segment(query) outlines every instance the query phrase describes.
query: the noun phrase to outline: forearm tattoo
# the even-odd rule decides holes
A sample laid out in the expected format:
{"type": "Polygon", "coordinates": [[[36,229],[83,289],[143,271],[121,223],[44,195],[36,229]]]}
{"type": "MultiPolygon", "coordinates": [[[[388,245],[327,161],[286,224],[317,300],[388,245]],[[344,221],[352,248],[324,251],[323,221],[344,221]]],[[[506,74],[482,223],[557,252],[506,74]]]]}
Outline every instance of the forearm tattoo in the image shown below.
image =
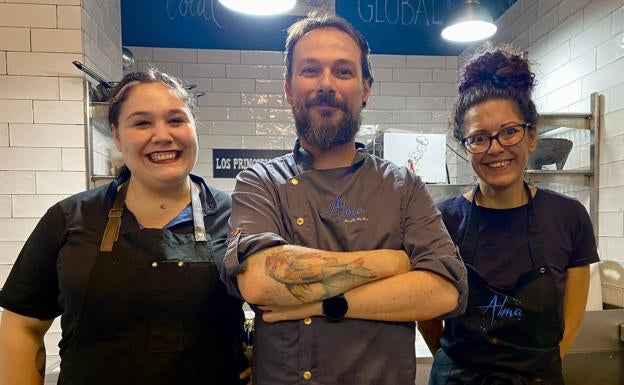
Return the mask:
{"type": "Polygon", "coordinates": [[[282,251],[269,254],[266,258],[265,270],[267,274],[275,280],[283,284],[292,295],[302,302],[306,302],[306,296],[311,290],[311,285],[319,284],[322,290],[322,299],[328,298],[344,292],[345,288],[350,288],[366,282],[377,277],[375,272],[363,266],[363,258],[357,258],[347,263],[339,262],[336,258],[313,252],[282,251]]]}
{"type": "Polygon", "coordinates": [[[35,362],[36,368],[41,378],[45,378],[46,360],[46,351],[44,345],[40,346],[35,355],[35,362]]]}

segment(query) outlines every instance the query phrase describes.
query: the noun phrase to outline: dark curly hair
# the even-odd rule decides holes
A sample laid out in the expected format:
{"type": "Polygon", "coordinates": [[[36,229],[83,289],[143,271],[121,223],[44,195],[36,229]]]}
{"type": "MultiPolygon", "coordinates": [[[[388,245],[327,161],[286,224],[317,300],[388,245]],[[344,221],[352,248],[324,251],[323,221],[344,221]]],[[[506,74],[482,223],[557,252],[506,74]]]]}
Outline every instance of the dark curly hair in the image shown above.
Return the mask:
{"type": "Polygon", "coordinates": [[[534,103],[531,98],[532,91],[536,83],[535,74],[531,72],[529,62],[519,54],[515,53],[508,47],[494,49],[486,48],[468,61],[461,71],[458,86],[459,97],[455,104],[451,124],[455,138],[459,141],[464,137],[464,123],[465,115],[469,109],[487,100],[495,99],[510,100],[516,105],[525,122],[535,124],[539,117],[534,103]]]}
{"type": "Polygon", "coordinates": [[[126,74],[110,93],[109,101],[108,118],[109,125],[117,127],[119,122],[119,117],[121,109],[128,97],[130,90],[139,84],[159,82],[171,89],[178,98],[187,106],[194,118],[197,110],[196,100],[182,84],[180,80],[169,74],[162,72],[155,68],[151,68],[144,72],[142,71],[133,72],[126,74]]]}

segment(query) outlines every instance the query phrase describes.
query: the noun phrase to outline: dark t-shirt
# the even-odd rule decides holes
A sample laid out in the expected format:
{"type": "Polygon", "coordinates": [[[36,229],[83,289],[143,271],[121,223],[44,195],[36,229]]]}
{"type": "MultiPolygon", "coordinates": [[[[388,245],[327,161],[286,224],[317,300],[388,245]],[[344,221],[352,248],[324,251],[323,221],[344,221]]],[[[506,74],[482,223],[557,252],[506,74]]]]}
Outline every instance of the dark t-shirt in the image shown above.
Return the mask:
{"type": "MultiPolygon", "coordinates": [[[[20,315],[42,319],[51,319],[61,315],[62,338],[59,344],[61,357],[71,341],[80,312],[91,269],[95,261],[106,223],[108,210],[112,207],[118,183],[124,181],[120,179],[110,184],[74,195],[53,205],[41,219],[23,247],[0,294],[0,306],[20,315]]],[[[206,231],[211,240],[210,244],[216,265],[221,266],[224,257],[227,235],[227,222],[231,207],[231,199],[228,194],[209,188],[200,177],[192,176],[193,181],[202,186],[200,194],[206,231]]],[[[231,324],[233,330],[242,322],[240,301],[229,296],[223,300],[228,304],[228,309],[221,309],[224,320],[231,324]]],[[[180,234],[192,234],[194,230],[192,216],[187,215],[186,210],[166,226],[172,232],[180,234]]],[[[121,232],[130,231],[138,225],[131,212],[126,211],[122,218],[121,232]]],[[[192,254],[188,260],[194,260],[192,254]]]]}
{"type": "MultiPolygon", "coordinates": [[[[546,189],[538,189],[533,201],[537,220],[544,246],[545,257],[552,269],[559,295],[563,298],[567,269],[585,265],[599,261],[594,234],[589,215],[583,205],[575,199],[546,189]]],[[[495,209],[478,207],[480,218],[478,241],[478,250],[489,249],[487,253],[480,253],[481,257],[474,260],[472,256],[461,253],[464,262],[473,266],[491,285],[505,289],[511,287],[525,273],[535,268],[529,255],[528,246],[526,242],[528,205],[511,209],[495,209]]],[[[471,203],[460,195],[440,203],[438,207],[442,214],[443,220],[455,244],[461,245],[466,228],[471,203]]]]}

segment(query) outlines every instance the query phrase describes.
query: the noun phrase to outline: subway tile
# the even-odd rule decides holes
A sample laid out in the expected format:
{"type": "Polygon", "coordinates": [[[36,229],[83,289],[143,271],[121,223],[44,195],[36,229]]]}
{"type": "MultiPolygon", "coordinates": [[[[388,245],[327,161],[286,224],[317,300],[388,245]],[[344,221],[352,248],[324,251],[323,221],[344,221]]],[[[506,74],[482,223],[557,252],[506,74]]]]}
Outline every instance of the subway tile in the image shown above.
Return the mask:
{"type": "Polygon", "coordinates": [[[623,57],[624,57],[624,32],[623,32],[616,35],[602,44],[598,47],[597,58],[597,67],[599,68],[623,57]]]}
{"type": "Polygon", "coordinates": [[[198,109],[198,120],[206,121],[225,120],[227,119],[226,107],[209,107],[199,106],[198,109]]]}
{"type": "Polygon", "coordinates": [[[53,76],[72,76],[79,77],[83,75],[71,62],[75,60],[82,61],[82,55],[73,53],[46,53],[24,52],[7,52],[7,73],[13,75],[30,75],[53,76]]]}
{"type": "Polygon", "coordinates": [[[199,106],[240,106],[241,102],[241,93],[227,93],[211,92],[199,98],[198,102],[199,106]]]}
{"type": "Polygon", "coordinates": [[[583,17],[582,12],[579,12],[574,15],[559,25],[548,34],[548,43],[549,49],[552,49],[558,47],[565,42],[570,40],[574,37],[579,34],[583,31],[583,17]]]}
{"type": "Polygon", "coordinates": [[[225,64],[203,64],[183,63],[182,66],[183,77],[203,77],[210,78],[225,77],[225,64]]]}
{"type": "Polygon", "coordinates": [[[81,10],[80,6],[57,6],[57,14],[58,28],[67,29],[81,29],[81,10]]]}
{"type": "Polygon", "coordinates": [[[256,79],[256,93],[268,93],[284,95],[284,80],[274,80],[256,79]]]}
{"type": "Polygon", "coordinates": [[[213,90],[216,92],[255,92],[255,79],[213,79],[213,90]]]}
{"type": "Polygon", "coordinates": [[[84,134],[84,125],[64,125],[42,124],[9,124],[11,145],[18,147],[84,147],[85,143],[84,134]]]}
{"type": "Polygon", "coordinates": [[[30,34],[30,30],[27,28],[0,27],[0,50],[9,51],[30,51],[31,45],[30,34]]]}
{"type": "Polygon", "coordinates": [[[570,43],[571,51],[571,57],[573,58],[595,47],[610,38],[611,34],[611,18],[604,18],[599,22],[594,24],[572,39],[570,43]]]}
{"type": "Polygon", "coordinates": [[[558,5],[559,11],[559,17],[560,23],[580,11],[586,6],[594,0],[564,0],[558,5]]]}
{"type": "Polygon", "coordinates": [[[538,3],[538,16],[541,16],[545,14],[552,9],[562,1],[563,0],[539,0],[538,3]]]}
{"type": "Polygon", "coordinates": [[[621,7],[621,8],[616,11],[611,15],[612,19],[612,35],[616,35],[620,32],[624,32],[624,6],[621,7]]]}
{"type": "Polygon", "coordinates": [[[33,112],[32,101],[28,100],[12,100],[0,99],[0,122],[17,123],[32,123],[33,119],[33,112]]]}
{"type": "Polygon", "coordinates": [[[600,161],[601,164],[615,162],[624,160],[624,151],[621,149],[624,148],[624,136],[620,136],[612,137],[613,138],[607,138],[601,142],[601,146],[600,161]]]}
{"type": "Polygon", "coordinates": [[[236,107],[227,107],[227,120],[244,121],[264,121],[269,120],[269,108],[258,108],[236,107]]]}
{"type": "Polygon", "coordinates": [[[423,69],[442,68],[446,68],[446,58],[447,57],[443,56],[408,55],[406,59],[406,64],[407,68],[419,68],[423,69]]]}
{"type": "Polygon", "coordinates": [[[624,187],[619,186],[617,187],[600,188],[599,193],[599,198],[598,200],[599,212],[603,212],[624,211],[624,203],[621,196],[624,196],[624,187]]]}
{"type": "Polygon", "coordinates": [[[451,118],[450,113],[449,111],[433,111],[431,112],[432,118],[432,122],[435,123],[447,123],[449,122],[451,118]]]}
{"type": "Polygon", "coordinates": [[[242,93],[241,96],[241,105],[245,106],[272,107],[282,107],[284,104],[284,96],[281,94],[259,94],[242,93]]]}
{"type": "Polygon", "coordinates": [[[211,121],[204,121],[196,120],[196,131],[197,135],[210,135],[212,134],[213,126],[213,122],[211,121]]]}
{"type": "Polygon", "coordinates": [[[604,115],[601,134],[601,138],[604,139],[620,135],[624,135],[624,124],[621,123],[624,122],[624,108],[611,112],[604,115]]]}
{"type": "Polygon", "coordinates": [[[548,37],[544,36],[536,41],[528,47],[527,51],[530,53],[530,59],[537,62],[550,51],[548,44],[548,37]]]}
{"type": "Polygon", "coordinates": [[[619,161],[615,162],[602,165],[606,170],[606,175],[607,182],[605,187],[619,187],[624,186],[624,161],[619,161]]]}
{"type": "Polygon", "coordinates": [[[241,51],[241,64],[252,64],[275,65],[279,65],[283,64],[284,60],[284,56],[283,52],[275,51],[241,51]]]}
{"type": "Polygon", "coordinates": [[[383,96],[420,96],[420,83],[387,83],[380,83],[380,94],[383,96]]]}
{"type": "Polygon", "coordinates": [[[377,124],[382,123],[393,123],[393,111],[389,110],[376,110],[366,109],[362,111],[362,124],[367,125],[377,124]]]}
{"type": "Polygon", "coordinates": [[[49,208],[59,201],[67,197],[67,195],[12,195],[13,213],[13,217],[18,218],[41,218],[49,208]]]}
{"type": "Polygon", "coordinates": [[[621,211],[617,212],[601,212],[599,215],[599,230],[600,236],[615,237],[624,237],[624,212],[621,211]]]}
{"type": "Polygon", "coordinates": [[[198,57],[196,49],[172,48],[159,48],[153,47],[153,62],[169,62],[192,63],[198,63],[197,57],[198,57]]]}
{"type": "Polygon", "coordinates": [[[84,96],[84,78],[59,78],[60,96],[60,100],[83,100],[84,96]]]}
{"type": "Polygon", "coordinates": [[[198,162],[207,163],[212,163],[213,161],[213,153],[212,149],[202,149],[199,151],[198,158],[198,162]]]}
{"type": "Polygon", "coordinates": [[[277,109],[273,108],[269,110],[269,120],[272,121],[285,122],[294,123],[294,119],[293,117],[292,110],[288,108],[281,109],[277,109]]]}
{"type": "Polygon", "coordinates": [[[86,171],[86,152],[85,148],[62,148],[62,171],[86,171]]]}
{"type": "Polygon", "coordinates": [[[420,86],[420,96],[453,96],[457,94],[456,84],[442,83],[436,83],[432,84],[422,83],[420,86]]]}
{"type": "Polygon", "coordinates": [[[265,65],[250,65],[228,64],[226,67],[226,74],[227,78],[257,79],[268,79],[268,67],[265,65]]]}
{"type": "Polygon", "coordinates": [[[608,89],[604,94],[604,111],[606,115],[610,113],[618,110],[624,108],[624,83],[620,83],[614,87],[608,89]]]}
{"type": "Polygon", "coordinates": [[[393,114],[395,123],[432,123],[432,116],[430,111],[418,111],[404,110],[402,111],[394,111],[393,114]]]}
{"type": "Polygon", "coordinates": [[[452,69],[457,70],[458,68],[458,57],[456,56],[447,56],[446,59],[446,68],[448,69],[452,69]]]}
{"type": "Polygon", "coordinates": [[[582,98],[581,89],[581,80],[575,81],[551,93],[546,96],[546,100],[545,111],[555,112],[561,109],[577,102],[582,98]]]}
{"type": "Polygon", "coordinates": [[[197,162],[193,168],[192,171],[193,174],[198,175],[205,179],[205,178],[209,178],[213,176],[213,163],[197,162]]]}
{"type": "Polygon", "coordinates": [[[519,36],[520,34],[528,31],[530,26],[538,19],[538,5],[534,3],[534,5],[521,14],[513,23],[511,27],[513,36],[519,36]]]}
{"type": "Polygon", "coordinates": [[[201,149],[226,149],[231,148],[236,149],[241,148],[242,144],[242,136],[226,135],[198,135],[199,145],[201,149]]]}
{"type": "Polygon", "coordinates": [[[228,64],[239,64],[241,61],[241,52],[238,50],[212,50],[214,49],[207,50],[201,49],[197,51],[198,63],[228,64]]]}
{"type": "Polygon", "coordinates": [[[61,166],[61,150],[52,148],[35,148],[13,147],[0,148],[0,162],[4,170],[18,171],[29,170],[60,170],[61,166]]]}
{"type": "Polygon", "coordinates": [[[236,178],[206,178],[206,182],[207,184],[216,188],[222,191],[230,193],[234,190],[236,182],[236,178]]]}
{"type": "Polygon", "coordinates": [[[515,36],[512,42],[513,46],[520,50],[527,50],[530,44],[529,43],[529,32],[530,31],[526,30],[525,31],[517,35],[512,35],[515,36]]]}
{"type": "Polygon", "coordinates": [[[570,61],[570,44],[566,42],[558,47],[552,50],[547,54],[540,59],[539,63],[537,63],[536,70],[544,75],[548,75],[556,69],[562,66],[570,61]]]}
{"type": "Polygon", "coordinates": [[[534,6],[538,3],[538,0],[519,0],[520,5],[521,9],[521,13],[523,13],[527,12],[534,6]]]}
{"type": "Polygon", "coordinates": [[[433,81],[435,82],[448,83],[456,83],[457,81],[458,76],[458,72],[455,70],[433,70],[433,81]]]}
{"type": "Polygon", "coordinates": [[[0,51],[0,75],[2,74],[6,74],[6,52],[4,52],[0,51]]]}
{"type": "Polygon", "coordinates": [[[25,218],[0,218],[0,228],[4,230],[0,232],[0,242],[22,242],[26,240],[36,225],[38,221],[37,219],[25,218]]]}
{"type": "MultiPolygon", "coordinates": [[[[603,261],[600,266],[602,276],[601,276],[603,284],[614,285],[624,289],[624,274],[611,274],[623,270],[624,266],[624,238],[606,237],[600,237],[599,239],[607,239],[606,254],[606,258],[603,254],[602,259],[603,261]],[[609,263],[604,263],[605,258],[611,261],[609,263]],[[609,270],[616,270],[611,273],[609,270]]],[[[604,247],[599,250],[603,253],[604,247]]]]}
{"type": "Polygon", "coordinates": [[[15,3],[41,4],[62,5],[79,5],[81,4],[81,0],[9,0],[10,2],[15,3]]]}
{"type": "Polygon", "coordinates": [[[292,136],[296,136],[296,131],[294,123],[282,122],[256,122],[256,135],[271,135],[292,136]]]}
{"type": "Polygon", "coordinates": [[[583,97],[587,97],[593,92],[600,92],[608,89],[612,87],[614,82],[613,74],[620,74],[624,73],[624,58],[621,58],[611,63],[600,68],[596,71],[586,76],[582,79],[583,89],[582,88],[583,97]]]}
{"type": "Polygon", "coordinates": [[[410,110],[446,110],[446,101],[445,97],[406,97],[406,108],[410,110]]]}
{"type": "Polygon", "coordinates": [[[45,99],[58,100],[59,96],[59,83],[57,78],[51,77],[17,76],[0,76],[0,98],[11,99],[45,99]]]}
{"type": "Polygon", "coordinates": [[[599,1],[593,1],[586,6],[583,10],[583,15],[584,29],[597,23],[604,18],[614,12],[624,4],[621,0],[603,0],[599,1]]]}
{"type": "Polygon", "coordinates": [[[15,261],[24,244],[23,242],[0,242],[0,264],[13,264],[15,261]]]}
{"type": "Polygon", "coordinates": [[[5,147],[9,146],[9,134],[8,123],[0,123],[0,147],[5,147]]]}
{"type": "Polygon", "coordinates": [[[529,28],[529,40],[530,44],[534,43],[541,38],[544,37],[551,31],[559,24],[558,12],[558,8],[554,8],[542,16],[532,24],[529,28]]]}
{"type": "Polygon", "coordinates": [[[33,101],[34,113],[34,122],[39,123],[77,124],[84,124],[84,104],[80,101],[38,101],[33,101]]]}
{"type": "Polygon", "coordinates": [[[154,48],[150,47],[127,46],[128,49],[132,52],[136,62],[151,62],[154,60],[153,57],[153,49],[154,48]]]}
{"type": "Polygon", "coordinates": [[[212,92],[213,88],[212,84],[212,79],[208,78],[204,78],[186,77],[182,79],[185,83],[186,84],[193,84],[196,86],[195,91],[212,92]]]}
{"type": "Polygon", "coordinates": [[[392,81],[397,82],[408,82],[412,83],[432,81],[432,70],[408,69],[393,69],[393,77],[392,81]]]}
{"type": "Polygon", "coordinates": [[[521,7],[519,2],[517,2],[506,10],[496,21],[496,23],[500,31],[501,30],[506,29],[511,26],[514,21],[521,15],[521,7]]]}
{"type": "Polygon", "coordinates": [[[0,4],[0,26],[30,27],[34,28],[38,27],[43,28],[57,28],[56,11],[56,6],[50,5],[18,4],[14,4],[12,0],[12,3],[8,3],[0,4]]]}
{"type": "Polygon", "coordinates": [[[36,178],[37,194],[74,194],[86,190],[86,176],[84,172],[67,172],[63,171],[57,172],[46,171],[36,172],[36,178]]]}
{"type": "Polygon", "coordinates": [[[82,31],[78,30],[60,29],[37,29],[33,28],[31,31],[31,43],[33,52],[55,52],[78,53],[83,52],[82,41],[82,31]]]}
{"type": "Polygon", "coordinates": [[[0,194],[31,194],[35,193],[35,176],[34,172],[28,171],[0,171],[0,194]]]}
{"type": "Polygon", "coordinates": [[[393,71],[395,71],[391,68],[373,68],[372,71],[373,76],[374,80],[377,84],[380,82],[389,82],[393,81],[393,71]]]}
{"type": "Polygon", "coordinates": [[[552,92],[591,73],[596,70],[596,50],[591,50],[567,63],[551,73],[538,83],[534,95],[539,96],[552,92]]]}
{"type": "Polygon", "coordinates": [[[376,109],[383,109],[396,110],[405,109],[406,105],[406,98],[403,96],[371,96],[368,101],[367,108],[376,109]]]}
{"type": "Polygon", "coordinates": [[[213,135],[254,135],[256,130],[256,123],[249,121],[222,121],[218,122],[214,122],[213,129],[213,135]]]}
{"type": "Polygon", "coordinates": [[[284,78],[286,70],[285,66],[275,66],[271,65],[270,67],[269,65],[269,79],[276,80],[284,80],[284,78]]]}
{"type": "Polygon", "coordinates": [[[406,57],[403,55],[386,55],[374,54],[370,56],[372,68],[406,68],[406,57]]]}
{"type": "Polygon", "coordinates": [[[12,217],[12,211],[11,196],[9,195],[0,195],[0,218],[8,218],[12,217]]]}
{"type": "Polygon", "coordinates": [[[284,149],[284,136],[269,136],[265,135],[261,136],[257,136],[242,136],[242,148],[247,149],[284,149]]]}

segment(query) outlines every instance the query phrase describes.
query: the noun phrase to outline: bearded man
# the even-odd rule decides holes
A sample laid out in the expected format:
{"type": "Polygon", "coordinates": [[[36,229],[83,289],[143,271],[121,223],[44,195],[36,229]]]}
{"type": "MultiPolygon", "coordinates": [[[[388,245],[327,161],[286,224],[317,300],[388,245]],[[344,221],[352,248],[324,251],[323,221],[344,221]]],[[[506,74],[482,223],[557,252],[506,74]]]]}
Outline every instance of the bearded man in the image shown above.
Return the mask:
{"type": "Polygon", "coordinates": [[[364,37],[347,22],[337,16],[312,16],[297,22],[288,29],[285,58],[286,66],[285,93],[294,115],[298,138],[292,153],[252,167],[239,174],[233,197],[230,235],[223,276],[233,293],[242,296],[256,312],[252,368],[254,385],[330,384],[413,385],[415,380],[415,321],[456,316],[464,311],[466,295],[466,271],[422,181],[406,169],[369,154],[354,140],[361,121],[360,114],[369,97],[373,80],[369,58],[369,47],[364,37]]]}

